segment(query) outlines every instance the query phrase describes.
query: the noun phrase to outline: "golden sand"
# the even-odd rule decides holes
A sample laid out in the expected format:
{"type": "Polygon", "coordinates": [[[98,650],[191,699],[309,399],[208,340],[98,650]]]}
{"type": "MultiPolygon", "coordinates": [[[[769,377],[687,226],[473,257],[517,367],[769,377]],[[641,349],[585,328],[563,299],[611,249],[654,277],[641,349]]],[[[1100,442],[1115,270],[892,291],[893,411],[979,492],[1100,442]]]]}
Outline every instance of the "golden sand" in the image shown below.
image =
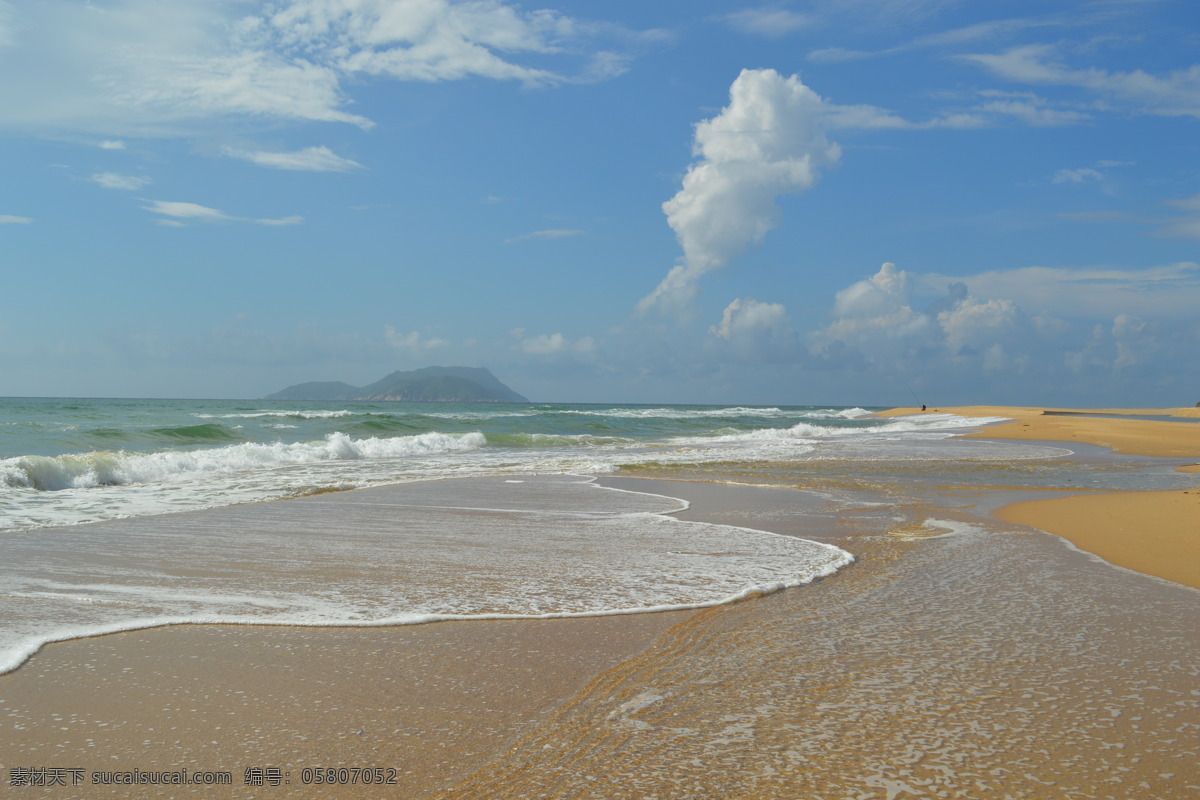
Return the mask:
{"type": "Polygon", "coordinates": [[[183,625],[50,644],[14,673],[0,676],[0,763],[6,787],[13,769],[78,769],[85,783],[71,789],[72,773],[64,773],[66,787],[11,789],[14,797],[161,798],[307,798],[422,797],[481,767],[600,672],[640,652],[688,612],[628,616],[540,620],[457,622],[383,628],[315,628],[183,625]],[[144,771],[231,772],[231,786],[155,786],[91,785],[93,773],[144,771]],[[389,785],[306,783],[304,770],[323,767],[385,769],[389,785]],[[248,770],[260,770],[263,785],[247,785],[248,770]]]}
{"type": "MultiPolygon", "coordinates": [[[[1190,458],[1200,459],[1200,422],[1171,421],[1171,417],[1186,418],[1200,416],[1200,409],[1188,408],[1166,409],[1075,409],[993,406],[967,406],[930,409],[925,413],[946,413],[969,417],[1006,417],[1013,421],[988,426],[985,430],[966,436],[976,438],[1000,438],[1034,440],[1073,441],[1110,448],[1115,452],[1124,454],[1190,458]],[[1118,417],[1090,416],[1091,414],[1161,416],[1162,420],[1123,419],[1118,417]]],[[[918,408],[896,408],[877,414],[886,417],[921,414],[918,408]]]]}
{"type": "MultiPolygon", "coordinates": [[[[663,635],[653,647],[603,674],[497,760],[436,798],[443,800],[646,800],[898,800],[928,798],[1039,800],[1144,798],[1192,800],[1200,789],[1200,744],[1191,733],[1200,719],[1193,683],[1198,656],[1194,592],[1111,568],[1039,532],[1010,529],[977,517],[973,534],[913,539],[878,534],[926,516],[902,486],[880,508],[844,509],[856,531],[843,544],[858,556],[856,564],[812,585],[701,611],[663,635]]],[[[689,501],[708,494],[701,484],[680,483],[671,490],[689,501]]]]}
{"type": "MultiPolygon", "coordinates": [[[[1091,494],[1018,503],[997,511],[1000,519],[1027,525],[1058,535],[1113,564],[1200,589],[1200,490],[1185,491],[1131,492],[1097,495],[1091,494]]],[[[1013,421],[989,426],[969,437],[1078,442],[1106,447],[1123,454],[1200,459],[1200,423],[1170,421],[1172,417],[1200,417],[1200,408],[1154,409],[1055,409],[995,406],[936,408],[936,412],[971,417],[1007,417],[1013,421]],[[1160,416],[1162,420],[1107,418],[1088,414],[1160,416]]],[[[880,413],[881,417],[920,414],[920,409],[899,408],[880,413]]],[[[1179,467],[1183,471],[1200,472],[1200,464],[1179,467]]]]}
{"type": "Polygon", "coordinates": [[[1195,588],[1200,589],[1200,490],[1187,491],[1131,492],[1099,495],[1091,494],[1016,503],[994,512],[1003,520],[1035,527],[1058,535],[1114,564],[1195,588]]]}

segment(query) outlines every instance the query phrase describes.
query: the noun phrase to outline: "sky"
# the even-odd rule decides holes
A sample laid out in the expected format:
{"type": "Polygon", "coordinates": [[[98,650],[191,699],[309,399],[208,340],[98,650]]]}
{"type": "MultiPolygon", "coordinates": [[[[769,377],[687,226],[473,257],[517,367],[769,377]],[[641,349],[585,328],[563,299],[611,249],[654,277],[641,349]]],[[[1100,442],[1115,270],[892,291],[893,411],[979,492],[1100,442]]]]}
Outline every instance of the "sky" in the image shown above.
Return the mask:
{"type": "Polygon", "coordinates": [[[394,370],[437,365],[482,366],[535,402],[579,402],[891,405],[991,403],[1093,407],[1192,406],[1200,398],[1200,16],[1191,0],[1012,1],[910,0],[508,2],[504,0],[0,0],[0,396],[257,398],[303,380],[368,384],[394,370]]]}

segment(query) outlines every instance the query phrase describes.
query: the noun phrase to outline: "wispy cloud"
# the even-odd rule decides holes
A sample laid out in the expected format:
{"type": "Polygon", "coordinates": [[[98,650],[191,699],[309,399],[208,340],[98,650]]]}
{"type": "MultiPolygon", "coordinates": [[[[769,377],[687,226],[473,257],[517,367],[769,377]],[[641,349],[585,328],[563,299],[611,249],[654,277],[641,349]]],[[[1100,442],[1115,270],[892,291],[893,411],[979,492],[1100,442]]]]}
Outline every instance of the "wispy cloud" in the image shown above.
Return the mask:
{"type": "Polygon", "coordinates": [[[1089,181],[1098,181],[1104,178],[1104,174],[1094,168],[1086,167],[1085,168],[1067,169],[1061,169],[1057,170],[1052,178],[1052,182],[1057,184],[1066,183],[1083,183],[1089,181]]]}
{"type": "Polygon", "coordinates": [[[131,176],[108,172],[91,175],[91,180],[104,188],[119,190],[136,190],[152,183],[152,179],[142,176],[131,176]]]}
{"type": "Polygon", "coordinates": [[[1102,98],[1106,102],[1127,111],[1166,116],[1187,116],[1200,117],[1200,64],[1158,75],[1141,70],[1113,71],[1092,67],[1080,69],[1070,67],[1063,63],[1059,49],[1051,45],[1025,45],[997,54],[972,54],[960,56],[965,61],[976,64],[1003,78],[1021,83],[1075,87],[1086,90],[1102,98]]]}
{"type": "MultiPolygon", "coordinates": [[[[1082,223],[1108,225],[1135,225],[1149,228],[1154,236],[1168,238],[1186,238],[1200,240],[1200,194],[1189,197],[1165,200],[1162,204],[1177,211],[1172,213],[1116,211],[1112,210],[1071,212],[1059,215],[1064,219],[1082,223]]],[[[1103,174],[1098,178],[1093,178],[1090,173],[1099,171],[1086,168],[1080,170],[1061,170],[1057,173],[1055,182],[1081,182],[1087,180],[1096,180],[1104,184],[1107,176],[1103,174]],[[1066,176],[1063,181],[1056,180],[1061,175],[1066,176]]],[[[1113,162],[1100,162],[1101,165],[1113,162]]]]}
{"type": "Polygon", "coordinates": [[[1008,299],[1036,312],[1049,312],[1065,318],[1111,318],[1123,312],[1160,318],[1194,319],[1196,308],[1200,307],[1200,265],[1192,262],[1181,262],[1144,269],[1126,269],[1102,266],[1069,268],[1039,266],[954,275],[929,273],[918,276],[916,282],[925,291],[936,292],[951,284],[962,282],[969,284],[974,294],[985,299],[1008,299]]]}
{"type": "MultiPolygon", "coordinates": [[[[11,21],[0,32],[10,44],[0,49],[0,70],[29,78],[0,84],[5,126],[66,128],[120,135],[170,135],[189,132],[201,123],[231,117],[336,122],[371,128],[372,120],[348,110],[347,85],[367,79],[433,82],[480,78],[537,86],[606,79],[623,72],[628,58],[622,48],[636,45],[638,36],[615,25],[595,25],[552,10],[526,11],[504,0],[457,2],[450,0],[283,0],[246,15],[244,4],[178,0],[165,5],[148,0],[110,0],[104,3],[47,0],[11,8],[11,21]]],[[[100,146],[119,145],[118,138],[100,146]]]]}
{"type": "Polygon", "coordinates": [[[403,354],[415,357],[423,355],[432,350],[448,347],[451,343],[445,339],[425,337],[417,331],[412,331],[406,334],[399,333],[394,327],[385,325],[384,339],[391,348],[403,354]]]}
{"type": "Polygon", "coordinates": [[[249,151],[226,148],[224,152],[228,156],[245,160],[261,166],[277,169],[305,171],[332,171],[343,172],[361,168],[362,165],[355,161],[337,155],[325,146],[313,146],[296,151],[286,152],[249,151]]]}
{"type": "Polygon", "coordinates": [[[150,201],[150,205],[142,207],[146,210],[164,217],[159,223],[170,227],[181,227],[189,223],[223,223],[246,222],[269,226],[289,226],[303,223],[303,216],[293,216],[272,219],[268,218],[260,219],[230,216],[217,209],[189,202],[165,201],[150,201]]]}
{"type": "Polygon", "coordinates": [[[1078,124],[1091,118],[1090,114],[1075,110],[1051,107],[1048,103],[1038,98],[1018,99],[991,99],[974,107],[974,111],[996,117],[1009,117],[1032,126],[1052,127],[1078,124]]]}
{"type": "Polygon", "coordinates": [[[7,224],[17,224],[26,225],[31,224],[35,221],[29,217],[10,215],[0,215],[0,225],[7,224]]]}
{"type": "Polygon", "coordinates": [[[560,333],[530,335],[523,329],[519,328],[509,332],[517,349],[526,354],[551,359],[576,359],[592,357],[597,348],[597,342],[591,337],[583,337],[573,340],[560,333]]]}
{"type": "Polygon", "coordinates": [[[515,243],[523,241],[534,240],[546,240],[564,238],[584,235],[586,231],[574,229],[548,229],[546,230],[540,230],[503,240],[505,244],[515,243]]]}
{"type": "Polygon", "coordinates": [[[236,218],[228,216],[219,210],[190,202],[152,201],[151,205],[143,207],[148,211],[175,219],[208,222],[219,222],[232,221],[236,218]]]}
{"type": "Polygon", "coordinates": [[[1050,178],[1052,184],[1099,184],[1105,192],[1112,193],[1111,181],[1109,171],[1115,168],[1133,166],[1134,162],[1111,160],[1100,160],[1092,165],[1083,167],[1058,169],[1050,178]]]}
{"type": "Polygon", "coordinates": [[[745,9],[724,15],[720,18],[735,29],[746,33],[773,38],[777,38],[810,28],[817,24],[813,16],[780,8],[779,7],[745,9]]]}
{"type": "Polygon", "coordinates": [[[1168,204],[1183,211],[1184,213],[1165,221],[1159,229],[1158,233],[1163,236],[1189,238],[1200,240],[1200,193],[1187,198],[1178,200],[1168,201],[1168,204]]]}
{"type": "Polygon", "coordinates": [[[872,51],[852,50],[834,47],[820,49],[810,52],[807,56],[808,60],[818,63],[835,63],[883,57],[921,50],[938,49],[949,49],[971,43],[1002,38],[1028,29],[1065,24],[1062,19],[1049,18],[1017,18],[987,21],[919,36],[892,47],[872,51]]]}

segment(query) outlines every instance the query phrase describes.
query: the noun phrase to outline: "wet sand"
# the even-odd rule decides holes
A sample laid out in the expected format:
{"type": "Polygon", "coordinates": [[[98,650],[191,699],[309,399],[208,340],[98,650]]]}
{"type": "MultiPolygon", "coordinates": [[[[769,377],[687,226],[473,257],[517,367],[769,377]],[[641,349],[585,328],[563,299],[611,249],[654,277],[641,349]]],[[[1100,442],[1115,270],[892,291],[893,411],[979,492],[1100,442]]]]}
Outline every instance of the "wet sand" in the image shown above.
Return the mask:
{"type": "Polygon", "coordinates": [[[462,622],[370,629],[185,626],[127,633],[47,646],[18,671],[0,678],[0,766],[7,786],[14,768],[79,768],[86,782],[93,770],[229,770],[233,787],[88,787],[83,794],[61,787],[11,789],[15,796],[174,797],[714,798],[1038,798],[1191,798],[1200,794],[1200,593],[1111,567],[1042,533],[990,518],[950,492],[870,487],[877,502],[837,502],[820,493],[633,478],[602,478],[602,483],[678,496],[693,502],[683,516],[836,542],[857,555],[858,562],[812,585],[703,611],[581,619],[462,622]],[[301,785],[304,767],[395,768],[397,785],[385,787],[301,785]],[[246,768],[278,768],[287,785],[245,786],[246,768]]]}
{"type": "Polygon", "coordinates": [[[996,514],[1000,519],[1037,528],[1060,536],[1116,565],[1195,588],[1200,590],[1200,489],[1188,491],[1145,492],[1074,496],[1016,503],[998,510],[996,514]]]}
{"type": "Polygon", "coordinates": [[[12,768],[80,769],[84,785],[13,788],[14,796],[113,798],[138,797],[270,798],[419,797],[449,785],[487,763],[599,673],[638,653],[688,612],[545,620],[450,622],[383,628],[310,628],[190,625],[136,631],[48,645],[17,671],[0,677],[0,764],[8,787],[12,768]],[[232,786],[91,786],[94,771],[181,771],[232,772],[232,786]],[[384,786],[303,785],[303,769],[320,767],[385,768],[395,784],[384,786]],[[245,786],[247,768],[279,769],[280,785],[245,786]]]}
{"type": "MultiPolygon", "coordinates": [[[[1200,489],[1159,492],[1133,492],[1065,497],[1017,503],[996,511],[999,518],[1056,534],[1116,565],[1200,589],[1200,489]]],[[[1118,453],[1200,460],[1200,423],[1171,421],[1200,416],[1200,408],[1080,410],[979,406],[942,409],[938,411],[973,417],[1000,416],[1013,421],[992,425],[970,437],[1079,442],[1106,447],[1118,453]],[[1156,420],[1092,417],[1087,414],[1157,416],[1156,420]]],[[[920,413],[919,408],[884,411],[885,416],[920,413]]],[[[1200,472],[1200,463],[1178,467],[1181,471],[1200,472]]]]}
{"type": "MultiPolygon", "coordinates": [[[[991,425],[982,431],[966,435],[973,438],[994,438],[1082,442],[1112,449],[1115,453],[1200,459],[1200,422],[1182,420],[1200,417],[1200,408],[1148,409],[1072,409],[1029,407],[986,406],[930,408],[926,413],[947,413],[970,417],[1006,417],[1012,421],[991,425]],[[1154,420],[1121,418],[1122,416],[1153,416],[1154,420]]],[[[923,413],[919,408],[895,408],[877,414],[886,417],[923,413]]]]}
{"type": "MultiPolygon", "coordinates": [[[[1200,792],[1200,700],[1195,689],[1200,670],[1200,594],[1117,569],[1042,533],[961,517],[931,525],[924,496],[893,505],[842,509],[843,546],[855,552],[859,562],[811,586],[702,611],[661,637],[655,647],[603,674],[503,756],[439,798],[716,798],[836,800],[844,798],[1088,798],[1186,800],[1200,792]]],[[[705,493],[698,483],[675,487],[684,498],[705,493]]],[[[786,503],[778,502],[778,517],[788,524],[786,503]]],[[[785,497],[787,489],[758,489],[785,497]]]]}

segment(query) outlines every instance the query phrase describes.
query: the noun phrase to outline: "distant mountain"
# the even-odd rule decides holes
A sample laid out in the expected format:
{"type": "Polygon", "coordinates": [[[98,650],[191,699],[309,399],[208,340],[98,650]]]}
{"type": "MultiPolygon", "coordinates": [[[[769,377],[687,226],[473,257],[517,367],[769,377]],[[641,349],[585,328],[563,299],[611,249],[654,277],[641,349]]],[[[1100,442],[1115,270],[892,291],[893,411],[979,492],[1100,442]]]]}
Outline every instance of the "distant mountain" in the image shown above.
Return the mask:
{"type": "Polygon", "coordinates": [[[502,402],[523,403],[530,402],[502,383],[487,368],[453,367],[428,367],[410,371],[397,371],[365,387],[355,387],[342,382],[310,382],[294,385],[267,396],[267,400],[347,400],[425,402],[502,402]]]}
{"type": "Polygon", "coordinates": [[[266,399],[290,400],[294,399],[317,400],[342,400],[351,399],[358,394],[359,389],[343,382],[335,381],[331,382],[311,382],[294,385],[274,394],[270,395],[266,399]]]}

